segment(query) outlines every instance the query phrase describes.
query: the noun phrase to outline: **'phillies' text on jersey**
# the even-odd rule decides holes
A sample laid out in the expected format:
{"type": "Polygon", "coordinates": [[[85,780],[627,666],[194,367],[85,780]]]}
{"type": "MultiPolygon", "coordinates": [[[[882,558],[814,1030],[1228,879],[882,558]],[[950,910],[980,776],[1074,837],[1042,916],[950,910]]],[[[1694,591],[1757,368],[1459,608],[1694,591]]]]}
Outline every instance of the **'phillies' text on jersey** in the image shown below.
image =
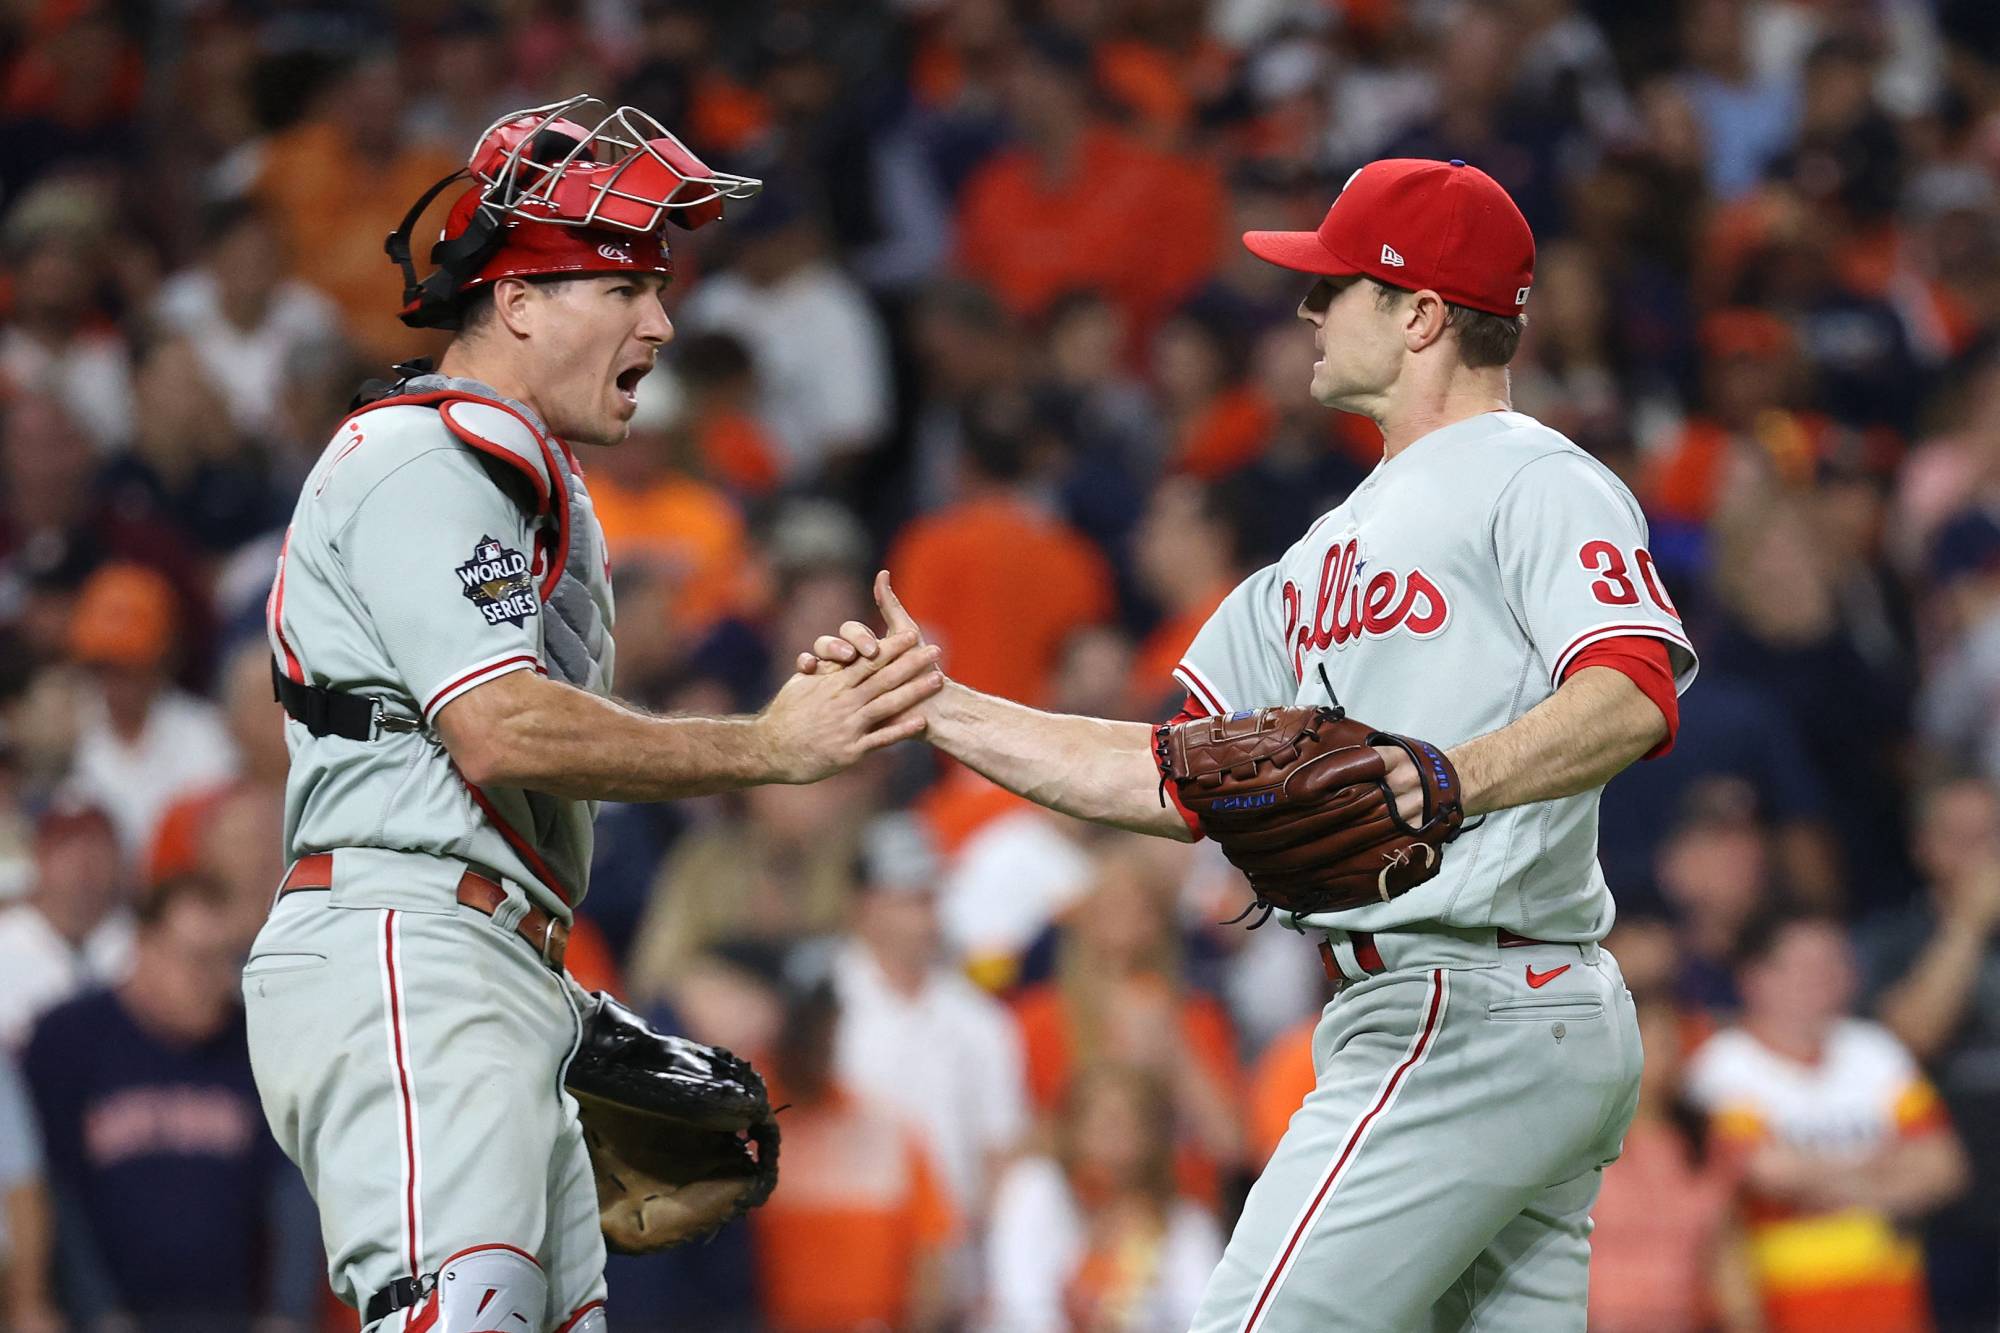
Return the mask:
{"type": "Polygon", "coordinates": [[[1343,645],[1363,635],[1381,637],[1401,629],[1420,638],[1440,632],[1449,618],[1449,605],[1439,585],[1415,567],[1404,577],[1389,569],[1379,569],[1362,585],[1358,537],[1351,534],[1329,546],[1321,563],[1316,600],[1311,620],[1302,624],[1303,592],[1298,582],[1286,581],[1281,588],[1286,620],[1285,641],[1291,645],[1294,678],[1304,680],[1306,653],[1343,645]]]}

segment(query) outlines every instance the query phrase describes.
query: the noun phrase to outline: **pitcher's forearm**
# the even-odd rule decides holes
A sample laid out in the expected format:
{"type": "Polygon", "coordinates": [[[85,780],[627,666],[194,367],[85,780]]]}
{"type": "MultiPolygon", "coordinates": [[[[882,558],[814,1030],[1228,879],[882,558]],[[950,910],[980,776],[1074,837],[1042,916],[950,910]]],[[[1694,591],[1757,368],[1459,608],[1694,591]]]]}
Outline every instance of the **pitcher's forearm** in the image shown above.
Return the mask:
{"type": "Polygon", "coordinates": [[[1600,787],[1665,738],[1667,725],[1658,708],[1623,674],[1609,667],[1589,666],[1573,675],[1550,697],[1511,724],[1463,744],[1449,752],[1463,785],[1465,815],[1474,816],[1520,805],[1574,795],[1600,787]]]}
{"type": "Polygon", "coordinates": [[[1049,713],[975,691],[951,681],[928,707],[928,741],[994,782],[1042,806],[1086,821],[1186,842],[1193,838],[1173,804],[1161,802],[1159,771],[1152,755],[1153,729],[1149,724],[1049,713]]]}

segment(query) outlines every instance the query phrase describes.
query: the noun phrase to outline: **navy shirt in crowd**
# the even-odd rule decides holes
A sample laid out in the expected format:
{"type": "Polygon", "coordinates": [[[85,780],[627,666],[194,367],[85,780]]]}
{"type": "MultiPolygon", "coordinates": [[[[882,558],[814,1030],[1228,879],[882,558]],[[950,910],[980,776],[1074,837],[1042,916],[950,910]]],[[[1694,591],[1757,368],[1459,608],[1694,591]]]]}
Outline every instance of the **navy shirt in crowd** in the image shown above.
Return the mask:
{"type": "Polygon", "coordinates": [[[98,990],[51,1010],[36,1027],[21,1062],[45,1139],[48,1176],[71,1217],[64,1244],[79,1241],[94,1254],[63,1256],[66,1276],[97,1268],[113,1291],[69,1293],[77,1306],[129,1310],[148,1328],[160,1319],[208,1315],[210,1328],[240,1327],[261,1300],[266,1206],[281,1157],[266,1128],[253,1082],[242,1015],[238,1010],[217,1034],[195,1045],[178,1044],[140,1026],[115,992],[98,990]]]}

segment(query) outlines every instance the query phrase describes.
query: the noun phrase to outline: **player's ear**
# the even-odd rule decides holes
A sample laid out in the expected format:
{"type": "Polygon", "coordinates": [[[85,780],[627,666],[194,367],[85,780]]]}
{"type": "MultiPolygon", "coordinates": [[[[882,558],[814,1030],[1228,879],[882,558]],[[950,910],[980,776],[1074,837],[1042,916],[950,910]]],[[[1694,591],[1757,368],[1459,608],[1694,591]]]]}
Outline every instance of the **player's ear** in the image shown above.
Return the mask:
{"type": "Polygon", "coordinates": [[[1425,349],[1443,337],[1448,325],[1449,309],[1443,298],[1434,290],[1422,289],[1415,292],[1407,305],[1403,330],[1406,349],[1413,352],[1425,349]]]}
{"type": "Polygon", "coordinates": [[[493,311],[498,323],[516,338],[529,336],[535,323],[542,294],[537,284],[515,277],[503,277],[494,282],[492,290],[493,311]]]}

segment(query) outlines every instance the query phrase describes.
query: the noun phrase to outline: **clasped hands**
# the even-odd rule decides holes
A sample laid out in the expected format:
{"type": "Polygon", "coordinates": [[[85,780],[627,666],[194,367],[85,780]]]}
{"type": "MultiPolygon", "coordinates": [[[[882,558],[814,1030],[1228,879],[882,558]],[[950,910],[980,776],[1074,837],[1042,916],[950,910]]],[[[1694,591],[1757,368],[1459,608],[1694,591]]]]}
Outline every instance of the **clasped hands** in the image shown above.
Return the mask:
{"type": "Polygon", "coordinates": [[[811,652],[800,653],[796,670],[757,719],[772,750],[770,769],[781,781],[807,784],[845,769],[870,752],[922,734],[928,723],[924,707],[946,684],[937,666],[938,650],[925,642],[921,631],[893,593],[886,570],[877,576],[874,595],[885,620],[885,632],[879,635],[858,621],[846,622],[837,634],[819,636],[811,652]]]}

